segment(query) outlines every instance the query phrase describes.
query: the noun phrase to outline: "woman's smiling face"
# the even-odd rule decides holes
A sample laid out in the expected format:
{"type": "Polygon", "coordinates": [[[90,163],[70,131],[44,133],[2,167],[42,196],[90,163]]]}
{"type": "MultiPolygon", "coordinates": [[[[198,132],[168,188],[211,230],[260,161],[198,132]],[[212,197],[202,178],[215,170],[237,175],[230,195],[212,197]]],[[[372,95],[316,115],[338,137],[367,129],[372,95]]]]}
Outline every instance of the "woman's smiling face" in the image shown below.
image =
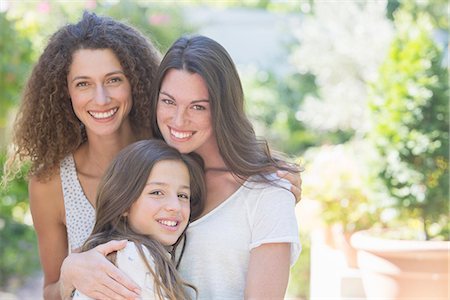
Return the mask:
{"type": "Polygon", "coordinates": [[[159,94],[157,106],[157,122],[160,130],[166,142],[183,153],[195,152],[202,153],[202,148],[215,141],[212,125],[212,116],[208,91],[205,83],[203,79],[200,75],[194,73],[190,73],[184,70],[170,69],[166,74],[162,82],[159,94]]]}
{"type": "Polygon", "coordinates": [[[72,61],[67,78],[68,90],[71,98],[73,109],[77,117],[85,126],[88,132],[98,135],[108,135],[117,132],[124,122],[129,122],[128,116],[132,106],[132,96],[130,84],[117,57],[111,49],[81,49],[74,52],[72,61]]]}

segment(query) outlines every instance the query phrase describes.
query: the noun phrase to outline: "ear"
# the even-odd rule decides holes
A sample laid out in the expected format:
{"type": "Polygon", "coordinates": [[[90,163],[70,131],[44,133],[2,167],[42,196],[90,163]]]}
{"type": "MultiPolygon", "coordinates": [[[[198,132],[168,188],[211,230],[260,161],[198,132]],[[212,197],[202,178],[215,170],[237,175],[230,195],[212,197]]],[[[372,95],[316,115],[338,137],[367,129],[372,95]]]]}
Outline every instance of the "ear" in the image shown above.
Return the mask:
{"type": "Polygon", "coordinates": [[[122,214],[123,217],[127,217],[129,215],[128,211],[122,214]]]}

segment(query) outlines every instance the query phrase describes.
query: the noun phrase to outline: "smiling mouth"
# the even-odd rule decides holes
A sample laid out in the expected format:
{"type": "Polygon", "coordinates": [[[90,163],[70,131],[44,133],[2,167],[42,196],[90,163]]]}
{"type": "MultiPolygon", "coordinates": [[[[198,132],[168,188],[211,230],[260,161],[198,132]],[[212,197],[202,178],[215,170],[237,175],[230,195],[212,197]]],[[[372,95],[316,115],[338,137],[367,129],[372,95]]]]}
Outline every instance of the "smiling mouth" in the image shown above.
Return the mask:
{"type": "Polygon", "coordinates": [[[170,227],[176,227],[179,223],[179,221],[163,220],[157,220],[157,222],[163,225],[170,227]]]}
{"type": "Polygon", "coordinates": [[[191,132],[183,132],[177,131],[172,128],[170,128],[170,134],[174,137],[178,139],[186,139],[192,136],[193,136],[194,132],[190,131],[191,132]]]}
{"type": "Polygon", "coordinates": [[[106,119],[112,117],[118,110],[118,106],[107,111],[102,112],[88,111],[88,112],[93,118],[101,120],[102,119],[106,119]]]}

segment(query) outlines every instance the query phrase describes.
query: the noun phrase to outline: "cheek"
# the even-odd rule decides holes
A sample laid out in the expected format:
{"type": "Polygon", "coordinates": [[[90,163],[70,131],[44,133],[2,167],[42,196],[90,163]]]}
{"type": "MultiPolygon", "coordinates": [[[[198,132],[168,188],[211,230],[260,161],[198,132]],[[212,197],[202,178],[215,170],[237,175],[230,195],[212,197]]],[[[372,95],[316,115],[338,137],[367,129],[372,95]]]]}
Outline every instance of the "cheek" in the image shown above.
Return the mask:
{"type": "Polygon", "coordinates": [[[162,126],[166,120],[170,119],[170,111],[167,109],[162,108],[158,105],[156,110],[157,124],[160,129],[162,128],[162,126]]]}
{"type": "Polygon", "coordinates": [[[79,118],[81,117],[80,112],[80,111],[84,105],[83,101],[83,97],[79,97],[81,96],[76,94],[71,94],[73,95],[70,95],[71,99],[71,105],[76,116],[79,118]]]}
{"type": "Polygon", "coordinates": [[[117,98],[122,99],[122,101],[127,102],[131,108],[132,102],[132,93],[130,88],[128,87],[125,88],[121,89],[117,91],[117,98]]]}
{"type": "Polygon", "coordinates": [[[183,217],[189,218],[190,212],[191,211],[190,208],[190,203],[188,202],[184,203],[183,202],[182,210],[182,214],[185,216],[183,217]]]}
{"type": "Polygon", "coordinates": [[[166,117],[170,114],[168,114],[168,110],[163,108],[162,106],[158,104],[156,110],[157,118],[158,122],[162,121],[163,119],[168,118],[166,117]]]}

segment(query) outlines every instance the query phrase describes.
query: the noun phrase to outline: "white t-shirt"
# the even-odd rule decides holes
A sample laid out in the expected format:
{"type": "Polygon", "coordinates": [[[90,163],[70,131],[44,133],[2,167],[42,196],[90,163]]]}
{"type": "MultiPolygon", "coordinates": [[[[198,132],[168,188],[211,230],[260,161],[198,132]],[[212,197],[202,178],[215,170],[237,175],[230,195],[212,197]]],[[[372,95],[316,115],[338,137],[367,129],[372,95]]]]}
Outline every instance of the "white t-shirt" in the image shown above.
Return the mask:
{"type": "MultiPolygon", "coordinates": [[[[266,243],[291,243],[291,266],[296,262],[301,250],[297,221],[295,215],[295,198],[289,190],[290,184],[283,180],[278,180],[286,189],[264,183],[253,183],[248,181],[223,203],[203,217],[191,223],[188,228],[186,248],[182,258],[179,270],[183,279],[197,287],[199,299],[244,299],[244,295],[250,252],[254,248],[266,243]]],[[[194,298],[194,292],[190,295],[194,298]]]]}
{"type": "MultiPolygon", "coordinates": [[[[117,252],[116,265],[137,284],[141,287],[141,299],[158,299],[154,292],[154,281],[153,276],[147,268],[144,262],[139,254],[138,250],[133,242],[128,242],[125,248],[117,252]]],[[[154,262],[152,256],[147,248],[143,247],[143,249],[150,266],[154,269],[154,262]]],[[[75,291],[73,299],[77,300],[84,299],[92,299],[77,291],[75,291]]]]}

